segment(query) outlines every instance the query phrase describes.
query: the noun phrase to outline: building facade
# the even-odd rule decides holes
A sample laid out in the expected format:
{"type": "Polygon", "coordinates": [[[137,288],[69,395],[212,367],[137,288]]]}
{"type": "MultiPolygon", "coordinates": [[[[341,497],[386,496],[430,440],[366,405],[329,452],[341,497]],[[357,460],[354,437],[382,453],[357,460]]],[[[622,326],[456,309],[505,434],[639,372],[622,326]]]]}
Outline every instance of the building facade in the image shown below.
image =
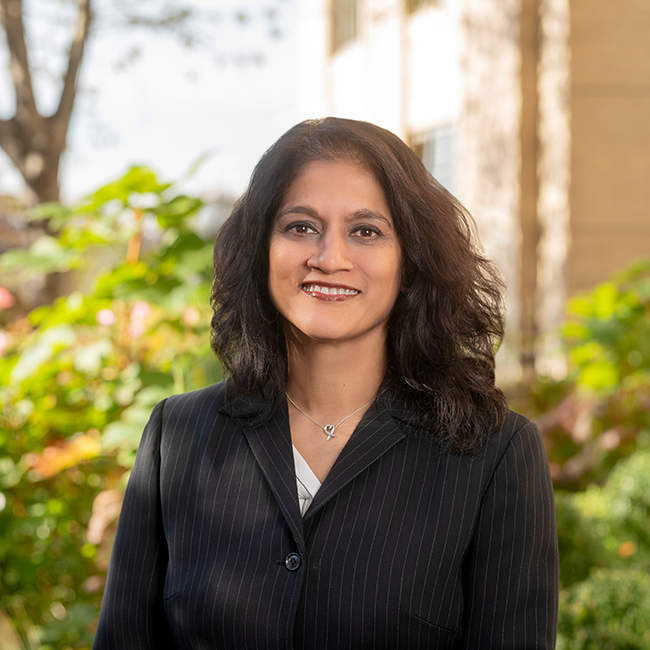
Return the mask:
{"type": "Polygon", "coordinates": [[[368,120],[391,130],[408,142],[436,178],[461,199],[475,217],[483,244],[500,269],[508,285],[508,335],[497,359],[502,382],[531,378],[538,372],[559,376],[565,371],[556,328],[564,319],[566,299],[601,282],[636,258],[650,255],[650,119],[650,2],[646,0],[303,0],[301,11],[303,68],[301,87],[311,115],[331,115],[368,120]]]}

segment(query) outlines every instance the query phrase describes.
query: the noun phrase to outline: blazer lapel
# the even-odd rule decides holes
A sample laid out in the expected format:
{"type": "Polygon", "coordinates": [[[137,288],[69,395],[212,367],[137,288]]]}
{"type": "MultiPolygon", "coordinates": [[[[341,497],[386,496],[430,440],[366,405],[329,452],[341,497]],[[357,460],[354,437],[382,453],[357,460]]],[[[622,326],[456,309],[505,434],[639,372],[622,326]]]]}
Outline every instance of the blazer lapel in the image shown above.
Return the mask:
{"type": "MultiPolygon", "coordinates": [[[[298,499],[287,408],[284,404],[274,417],[266,419],[264,412],[249,414],[248,422],[245,422],[243,432],[289,526],[301,553],[306,552],[298,499]]],[[[249,399],[249,404],[254,401],[249,399]]]]}
{"type": "Polygon", "coordinates": [[[357,476],[371,465],[396,444],[405,438],[405,434],[387,407],[378,404],[368,410],[339,456],[316,495],[303,520],[307,520],[312,516],[357,476]]]}

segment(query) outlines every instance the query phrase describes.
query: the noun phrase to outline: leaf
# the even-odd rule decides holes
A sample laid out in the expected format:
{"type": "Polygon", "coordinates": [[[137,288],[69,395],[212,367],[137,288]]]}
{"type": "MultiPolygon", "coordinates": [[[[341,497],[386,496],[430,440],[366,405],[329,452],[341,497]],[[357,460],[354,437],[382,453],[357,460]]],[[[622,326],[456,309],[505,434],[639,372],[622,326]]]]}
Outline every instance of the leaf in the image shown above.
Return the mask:
{"type": "Polygon", "coordinates": [[[58,325],[47,330],[38,337],[35,344],[27,348],[20,356],[19,360],[13,368],[10,377],[10,383],[20,383],[35,375],[42,364],[52,359],[57,351],[63,348],[70,346],[76,339],[73,328],[69,325],[58,325]]]}
{"type": "Polygon", "coordinates": [[[579,296],[570,300],[568,306],[568,311],[572,314],[583,317],[588,317],[593,315],[594,310],[592,301],[587,296],[579,296]]]}
{"type": "Polygon", "coordinates": [[[150,210],[157,215],[159,226],[165,229],[180,225],[184,220],[198,212],[203,206],[203,201],[197,198],[192,198],[182,195],[175,197],[170,201],[158,207],[150,210]]]}
{"type": "Polygon", "coordinates": [[[142,434],[151,414],[151,409],[148,407],[143,407],[139,405],[134,405],[124,410],[120,420],[110,423],[104,430],[101,437],[101,441],[102,447],[105,453],[109,453],[119,449],[126,450],[133,450],[137,449],[142,434]]]}
{"type": "Polygon", "coordinates": [[[31,245],[28,250],[15,248],[8,251],[0,256],[0,272],[42,273],[47,274],[67,271],[80,265],[82,260],[77,252],[64,247],[60,244],[56,238],[48,236],[42,236],[31,245]]]}
{"type": "Polygon", "coordinates": [[[117,295],[123,296],[127,294],[128,284],[134,281],[144,280],[146,275],[149,270],[144,262],[141,261],[135,264],[118,266],[108,273],[99,278],[97,282],[95,297],[104,299],[107,298],[112,298],[117,295]]]}
{"type": "Polygon", "coordinates": [[[90,344],[80,347],[75,350],[73,365],[76,370],[83,373],[88,376],[94,377],[98,375],[101,369],[103,360],[111,355],[113,351],[113,346],[110,340],[106,339],[100,339],[90,344]]]}
{"type": "Polygon", "coordinates": [[[593,362],[585,366],[579,374],[577,383],[597,391],[605,390],[609,390],[617,388],[620,380],[620,373],[617,365],[605,360],[593,362]]]}
{"type": "Polygon", "coordinates": [[[119,232],[99,224],[94,224],[93,226],[75,227],[66,228],[62,233],[59,241],[66,247],[79,250],[84,250],[92,246],[97,247],[112,243],[116,241],[124,241],[130,233],[125,230],[125,234],[121,237],[119,232]]]}
{"type": "Polygon", "coordinates": [[[573,321],[570,321],[565,324],[562,329],[563,335],[568,338],[581,339],[587,338],[589,334],[589,330],[585,324],[573,321]]]}
{"type": "Polygon", "coordinates": [[[26,221],[37,221],[49,219],[54,219],[61,220],[71,213],[67,207],[55,202],[45,202],[39,204],[28,210],[23,215],[26,221]]]}
{"type": "Polygon", "coordinates": [[[76,465],[80,462],[97,456],[100,452],[100,446],[98,438],[85,434],[47,447],[31,461],[31,468],[42,478],[48,478],[63,470],[76,465]]]}
{"type": "Polygon", "coordinates": [[[578,365],[583,365],[591,362],[603,355],[604,351],[602,346],[597,342],[592,339],[588,339],[583,345],[575,346],[571,351],[571,359],[578,365]]]}
{"type": "Polygon", "coordinates": [[[149,193],[160,194],[171,185],[167,183],[160,183],[152,170],[145,166],[133,166],[119,179],[102,187],[93,194],[89,198],[83,205],[83,211],[91,212],[103,207],[110,202],[117,200],[124,206],[130,205],[131,194],[145,194],[149,193]]]}
{"type": "Polygon", "coordinates": [[[618,294],[617,288],[611,283],[604,283],[597,287],[593,295],[593,301],[595,309],[595,314],[598,319],[608,319],[615,313],[618,294]]]}

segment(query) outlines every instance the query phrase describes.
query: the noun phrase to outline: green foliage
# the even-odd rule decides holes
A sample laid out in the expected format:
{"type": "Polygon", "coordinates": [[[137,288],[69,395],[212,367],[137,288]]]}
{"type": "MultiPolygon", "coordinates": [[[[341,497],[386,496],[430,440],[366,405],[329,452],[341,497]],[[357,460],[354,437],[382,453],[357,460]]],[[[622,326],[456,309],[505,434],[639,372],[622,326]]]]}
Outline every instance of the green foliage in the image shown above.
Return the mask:
{"type": "Polygon", "coordinates": [[[208,346],[209,317],[206,312],[211,281],[211,242],[205,242],[192,230],[191,221],[203,205],[199,199],[176,194],[172,185],[160,182],[149,168],[134,167],[123,177],[97,191],[88,200],[72,208],[55,205],[39,206],[32,218],[48,217],[57,235],[41,238],[27,251],[9,251],[0,257],[0,270],[23,282],[38,273],[75,269],[82,289],[31,312],[28,317],[8,324],[0,333],[5,350],[0,356],[0,507],[0,611],[7,612],[24,641],[36,634],[44,649],[91,647],[120,499],[145,422],[156,402],[173,393],[189,390],[220,380],[221,371],[208,346]]]}
{"type": "Polygon", "coordinates": [[[650,262],[644,261],[617,275],[610,281],[600,285],[589,295],[576,298],[570,302],[569,308],[574,317],[564,328],[564,333],[571,343],[570,354],[577,370],[576,381],[577,385],[600,394],[609,395],[616,393],[620,389],[632,389],[648,383],[650,376],[650,276],[650,262]]]}
{"type": "Polygon", "coordinates": [[[540,381],[533,391],[534,411],[546,440],[556,485],[569,489],[584,489],[592,482],[602,483],[616,464],[634,452],[639,440],[650,433],[650,261],[638,263],[586,294],[572,300],[569,305],[571,317],[563,329],[571,364],[569,378],[562,382],[540,381]]]}
{"type": "Polygon", "coordinates": [[[540,380],[531,392],[532,407],[528,412],[539,425],[544,437],[555,487],[560,563],[561,598],[558,648],[578,650],[609,648],[650,648],[650,581],[650,429],[650,261],[640,262],[568,304],[570,316],[563,329],[570,364],[568,377],[562,381],[540,380]]]}
{"type": "Polygon", "coordinates": [[[603,487],[592,485],[584,492],[575,494],[573,499],[583,518],[587,520],[592,533],[602,546],[608,556],[608,566],[626,569],[640,567],[650,573],[650,449],[640,450],[616,467],[603,487]]]}
{"type": "Polygon", "coordinates": [[[642,449],[617,465],[604,486],[592,485],[584,492],[556,492],[560,554],[560,577],[563,588],[560,599],[559,649],[586,650],[593,648],[650,648],[650,510],[650,449],[642,449]]]}
{"type": "Polygon", "coordinates": [[[556,491],[556,505],[560,554],[560,576],[562,585],[566,587],[586,579],[593,567],[605,567],[626,570],[643,570],[650,573],[650,449],[641,449],[629,458],[620,462],[612,472],[604,487],[592,484],[583,492],[556,491]]]}
{"type": "Polygon", "coordinates": [[[555,495],[556,517],[557,523],[560,569],[560,582],[564,587],[587,579],[592,569],[599,566],[604,566],[607,561],[606,554],[600,541],[594,533],[589,519],[583,516],[579,507],[575,502],[575,494],[556,489],[555,495]]]}
{"type": "Polygon", "coordinates": [[[650,575],[641,571],[624,571],[612,569],[599,569],[593,573],[591,579],[577,584],[562,592],[560,600],[560,611],[558,631],[558,650],[646,650],[650,645],[650,575]]]}
{"type": "Polygon", "coordinates": [[[55,237],[43,236],[34,242],[28,250],[18,249],[13,249],[6,252],[0,257],[0,272],[21,272],[24,279],[27,275],[46,274],[67,271],[80,265],[81,261],[77,251],[68,249],[59,242],[55,237]]]}

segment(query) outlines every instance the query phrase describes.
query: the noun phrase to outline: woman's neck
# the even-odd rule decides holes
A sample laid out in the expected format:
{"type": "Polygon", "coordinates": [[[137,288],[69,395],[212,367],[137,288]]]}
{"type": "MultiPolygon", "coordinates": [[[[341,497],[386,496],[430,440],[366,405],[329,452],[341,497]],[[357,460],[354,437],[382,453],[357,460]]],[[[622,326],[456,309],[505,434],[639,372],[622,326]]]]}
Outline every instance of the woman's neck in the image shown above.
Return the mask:
{"type": "Polygon", "coordinates": [[[315,419],[324,415],[330,417],[334,414],[346,415],[375,397],[384,378],[387,366],[385,334],[359,340],[342,342],[324,342],[306,341],[290,335],[287,340],[288,356],[288,371],[287,392],[295,402],[315,419]]]}

